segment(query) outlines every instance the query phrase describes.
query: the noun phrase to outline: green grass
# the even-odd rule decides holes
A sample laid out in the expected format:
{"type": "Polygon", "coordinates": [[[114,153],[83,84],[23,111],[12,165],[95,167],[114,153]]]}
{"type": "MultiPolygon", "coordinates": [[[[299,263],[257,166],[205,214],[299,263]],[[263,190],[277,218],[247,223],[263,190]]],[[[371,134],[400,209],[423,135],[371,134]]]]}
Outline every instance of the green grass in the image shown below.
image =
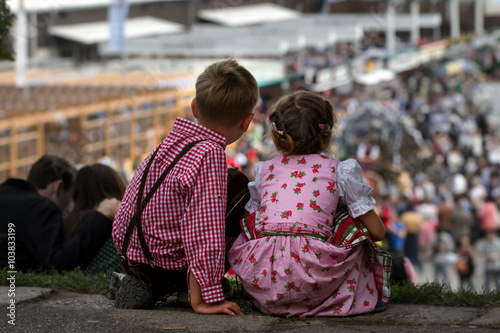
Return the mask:
{"type": "MultiPolygon", "coordinates": [[[[57,290],[69,290],[84,293],[99,293],[105,290],[108,272],[92,273],[87,274],[78,269],[76,269],[71,271],[59,273],[55,272],[43,272],[39,271],[19,272],[15,275],[15,283],[16,287],[24,286],[50,288],[57,290]]],[[[8,285],[7,277],[11,276],[7,273],[7,269],[2,269],[0,272],[0,285],[8,285]]]]}
{"type": "Polygon", "coordinates": [[[391,303],[398,304],[418,304],[440,306],[453,306],[474,307],[487,308],[500,306],[500,291],[495,291],[487,293],[479,293],[469,288],[462,288],[456,291],[452,291],[445,283],[432,282],[415,286],[411,284],[395,285],[391,286],[392,294],[391,303]]]}
{"type": "MultiPolygon", "coordinates": [[[[432,282],[422,284],[417,287],[411,284],[395,285],[392,286],[392,297],[390,303],[395,304],[415,304],[439,306],[457,306],[483,308],[492,308],[500,305],[500,291],[495,291],[488,293],[478,293],[470,289],[461,289],[457,291],[452,291],[443,283],[432,282]]],[[[59,290],[68,290],[83,293],[103,293],[106,287],[108,272],[94,273],[84,273],[79,269],[62,273],[52,272],[43,272],[39,271],[19,272],[16,275],[16,286],[44,287],[59,290]]],[[[248,299],[249,297],[242,287],[239,281],[232,281],[236,297],[241,298],[248,299]]],[[[8,285],[7,276],[7,268],[0,270],[0,285],[8,285]]]]}

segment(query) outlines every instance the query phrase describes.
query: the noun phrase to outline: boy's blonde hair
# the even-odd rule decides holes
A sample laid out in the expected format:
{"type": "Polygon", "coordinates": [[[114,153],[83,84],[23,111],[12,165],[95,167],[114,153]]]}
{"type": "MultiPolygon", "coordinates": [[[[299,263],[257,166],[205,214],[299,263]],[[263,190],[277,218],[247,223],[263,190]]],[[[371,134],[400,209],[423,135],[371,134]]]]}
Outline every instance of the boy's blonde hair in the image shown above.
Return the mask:
{"type": "Polygon", "coordinates": [[[259,90],[258,85],[255,79],[249,71],[240,65],[234,60],[230,59],[225,61],[217,62],[207,67],[203,73],[198,78],[196,84],[196,108],[199,121],[206,121],[215,122],[231,126],[236,124],[248,114],[252,113],[257,103],[259,95],[259,90]]]}
{"type": "Polygon", "coordinates": [[[271,136],[277,148],[285,155],[316,154],[328,149],[332,135],[338,124],[337,118],[333,110],[331,103],[318,94],[307,91],[298,91],[284,94],[276,103],[269,117],[271,124],[271,136]]]}

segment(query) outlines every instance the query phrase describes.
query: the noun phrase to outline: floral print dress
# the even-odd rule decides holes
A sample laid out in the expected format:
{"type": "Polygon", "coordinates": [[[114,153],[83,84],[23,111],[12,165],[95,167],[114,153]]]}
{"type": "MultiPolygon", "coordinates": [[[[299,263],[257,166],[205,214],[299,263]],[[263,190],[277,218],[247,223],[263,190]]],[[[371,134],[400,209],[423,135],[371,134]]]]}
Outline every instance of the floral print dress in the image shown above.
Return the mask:
{"type": "Polygon", "coordinates": [[[336,212],[340,197],[351,216],[356,217],[372,209],[375,203],[370,196],[371,188],[362,181],[360,167],[353,159],[343,166],[343,174],[338,171],[338,160],[317,154],[311,155],[277,157],[256,166],[256,181],[248,186],[253,197],[247,206],[252,214],[242,222],[244,230],[229,252],[229,261],[233,270],[242,280],[243,285],[253,299],[255,305],[264,313],[288,316],[344,316],[369,312],[373,310],[382,291],[375,278],[376,261],[365,243],[377,247],[369,240],[368,231],[362,225],[351,223],[338,223],[340,219],[335,220],[336,212]],[[252,206],[259,208],[252,212],[252,206]]]}

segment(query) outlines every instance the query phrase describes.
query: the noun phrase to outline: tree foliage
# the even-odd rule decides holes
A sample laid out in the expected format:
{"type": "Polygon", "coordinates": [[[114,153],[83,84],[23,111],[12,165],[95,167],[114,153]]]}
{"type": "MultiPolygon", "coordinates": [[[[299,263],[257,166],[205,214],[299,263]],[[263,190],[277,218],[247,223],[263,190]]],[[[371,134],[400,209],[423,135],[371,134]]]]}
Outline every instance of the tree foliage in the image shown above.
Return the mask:
{"type": "Polygon", "coordinates": [[[13,55],[12,46],[10,38],[10,30],[12,26],[15,16],[7,5],[6,0],[0,0],[0,60],[6,59],[9,60],[13,60],[13,55]]]}

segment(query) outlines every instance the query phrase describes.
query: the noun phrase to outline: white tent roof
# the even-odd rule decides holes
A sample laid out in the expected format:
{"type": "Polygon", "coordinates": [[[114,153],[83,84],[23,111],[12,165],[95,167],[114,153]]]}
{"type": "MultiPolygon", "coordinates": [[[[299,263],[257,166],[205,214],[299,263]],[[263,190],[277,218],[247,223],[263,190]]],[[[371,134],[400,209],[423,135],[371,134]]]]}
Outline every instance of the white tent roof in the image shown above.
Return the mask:
{"type": "MultiPolygon", "coordinates": [[[[24,0],[24,6],[26,11],[31,12],[48,12],[66,10],[77,10],[107,7],[111,4],[111,0],[37,0],[24,0]]],[[[128,4],[132,5],[158,2],[173,1],[171,0],[128,0],[128,4]]],[[[7,0],[7,3],[12,11],[17,11],[20,5],[20,0],[7,0]]]]}
{"type": "MultiPolygon", "coordinates": [[[[52,35],[75,41],[84,44],[93,44],[107,42],[110,37],[110,29],[108,21],[97,22],[78,24],[50,27],[48,32],[52,35]]],[[[144,17],[132,18],[126,21],[125,30],[125,38],[127,39],[157,35],[163,35],[181,32],[184,30],[184,26],[180,24],[160,19],[153,17],[148,16],[144,17]]]]}
{"type": "MultiPolygon", "coordinates": [[[[319,22],[315,20],[316,16],[310,17],[308,13],[300,17],[289,21],[273,22],[257,25],[232,27],[209,23],[197,24],[193,25],[189,31],[177,34],[150,37],[132,40],[127,43],[127,51],[129,55],[144,56],[154,54],[168,56],[216,56],[279,57],[291,50],[295,50],[305,46],[315,47],[320,46],[325,47],[337,41],[359,41],[363,36],[363,26],[353,23],[338,25],[326,22],[319,22]]],[[[105,45],[100,45],[100,52],[106,53],[105,45]]]]}
{"type": "Polygon", "coordinates": [[[301,16],[301,12],[277,5],[270,3],[264,3],[262,4],[250,5],[246,6],[230,7],[211,9],[200,10],[198,13],[198,17],[205,20],[214,22],[228,26],[241,26],[271,22],[281,21],[299,18],[301,16]]]}
{"type": "MultiPolygon", "coordinates": [[[[363,25],[366,31],[372,30],[381,31],[385,31],[387,23],[387,18],[385,13],[356,14],[346,13],[340,14],[331,14],[320,16],[322,15],[311,16],[311,18],[317,22],[325,23],[328,22],[339,25],[346,24],[351,24],[354,22],[363,25]]],[[[420,28],[435,28],[440,26],[442,21],[442,16],[438,13],[420,13],[419,18],[419,24],[420,28]]],[[[395,16],[395,26],[397,31],[410,31],[412,27],[412,19],[411,14],[405,13],[397,13],[395,16]]]]}

